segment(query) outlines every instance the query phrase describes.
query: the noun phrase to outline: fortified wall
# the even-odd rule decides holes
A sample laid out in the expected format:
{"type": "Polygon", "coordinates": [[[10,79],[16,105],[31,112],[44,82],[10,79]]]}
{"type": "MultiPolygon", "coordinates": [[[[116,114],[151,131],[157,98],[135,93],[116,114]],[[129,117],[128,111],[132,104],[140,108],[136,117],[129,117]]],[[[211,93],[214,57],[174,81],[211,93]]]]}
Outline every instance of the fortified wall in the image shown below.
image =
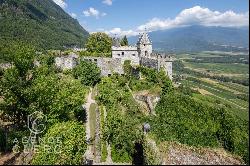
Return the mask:
{"type": "Polygon", "coordinates": [[[146,67],[155,69],[159,72],[162,67],[163,69],[172,81],[172,58],[170,56],[163,54],[151,54],[151,56],[149,57],[142,57],[140,63],[140,65],[146,67]]]}
{"type": "Polygon", "coordinates": [[[120,59],[109,58],[97,57],[79,57],[78,55],[71,53],[70,55],[66,56],[56,57],[55,59],[55,63],[57,67],[63,70],[72,69],[79,64],[80,61],[87,61],[95,63],[100,68],[101,72],[101,76],[109,76],[113,74],[113,73],[124,74],[123,67],[123,66],[120,59]]]}
{"type": "MultiPolygon", "coordinates": [[[[56,66],[62,69],[73,69],[81,60],[90,61],[96,63],[101,70],[101,76],[109,76],[113,74],[113,73],[124,74],[123,65],[126,60],[130,60],[132,66],[137,66],[139,65],[155,69],[158,71],[163,68],[170,79],[172,80],[172,59],[170,56],[163,54],[159,54],[153,53],[152,48],[152,43],[149,38],[147,33],[143,33],[139,38],[136,46],[121,46],[119,40],[112,40],[116,42],[114,42],[112,48],[112,58],[94,57],[83,57],[79,58],[79,56],[73,53],[67,56],[56,57],[56,66]]],[[[138,77],[138,71],[135,70],[134,72],[138,77]]]]}

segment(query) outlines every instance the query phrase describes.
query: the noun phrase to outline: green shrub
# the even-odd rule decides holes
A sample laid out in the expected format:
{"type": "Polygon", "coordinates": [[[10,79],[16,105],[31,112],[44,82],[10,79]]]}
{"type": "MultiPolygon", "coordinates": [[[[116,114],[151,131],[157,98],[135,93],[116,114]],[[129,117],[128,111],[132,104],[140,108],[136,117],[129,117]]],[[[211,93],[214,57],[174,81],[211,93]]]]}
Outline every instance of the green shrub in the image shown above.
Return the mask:
{"type": "Polygon", "coordinates": [[[18,147],[19,145],[18,150],[22,151],[24,147],[23,148],[22,140],[24,137],[28,137],[29,135],[29,130],[25,130],[15,129],[14,128],[10,129],[7,133],[7,139],[3,139],[5,140],[4,145],[5,143],[5,150],[8,151],[12,151],[14,146],[17,145],[18,147]],[[16,141],[18,142],[15,142],[16,141]]]}
{"type": "Polygon", "coordinates": [[[144,90],[157,91],[162,91],[162,93],[166,93],[170,92],[173,88],[171,80],[169,79],[164,70],[161,69],[159,72],[154,69],[149,68],[145,67],[139,67],[137,68],[141,73],[141,74],[144,79],[139,80],[134,77],[130,77],[129,86],[133,91],[140,91],[144,90]]]}
{"type": "Polygon", "coordinates": [[[100,32],[96,32],[98,33],[94,33],[90,35],[85,46],[86,47],[88,52],[95,53],[93,52],[100,53],[111,53],[112,40],[107,34],[100,32]]]}
{"type": "Polygon", "coordinates": [[[90,62],[82,61],[81,61],[79,65],[73,69],[73,74],[75,78],[80,79],[82,84],[88,86],[92,86],[96,84],[99,80],[100,79],[100,75],[101,71],[100,70],[97,66],[96,64],[90,62]]]}
{"type": "Polygon", "coordinates": [[[125,60],[124,63],[123,67],[125,75],[130,76],[132,71],[131,60],[125,60]]]}
{"type": "Polygon", "coordinates": [[[39,146],[39,151],[35,155],[32,161],[32,164],[39,165],[58,165],[56,164],[64,165],[68,164],[73,165],[77,165],[84,164],[84,155],[87,148],[87,145],[85,139],[85,127],[81,124],[77,122],[71,121],[67,122],[65,122],[56,124],[51,127],[43,138],[43,140],[39,146]],[[43,148],[50,146],[50,150],[46,150],[43,148]],[[55,140],[60,140],[56,142],[55,140]],[[53,141],[50,140],[53,138],[53,141]]]}
{"type": "Polygon", "coordinates": [[[139,142],[142,138],[142,134],[140,126],[140,122],[139,118],[143,116],[140,111],[138,105],[134,99],[131,93],[126,85],[127,78],[115,75],[111,75],[113,76],[102,78],[101,82],[98,85],[98,96],[97,98],[98,102],[105,106],[107,111],[107,116],[104,125],[105,127],[103,131],[103,142],[108,142],[111,146],[112,160],[115,162],[132,162],[132,155],[134,151],[134,143],[139,142]]]}
{"type": "Polygon", "coordinates": [[[222,147],[231,152],[240,156],[248,163],[248,151],[249,147],[248,142],[248,134],[249,136],[248,127],[248,122],[238,119],[232,115],[223,107],[218,107],[210,106],[202,102],[196,101],[189,96],[175,91],[172,93],[163,95],[160,101],[157,105],[156,110],[157,116],[151,121],[153,134],[154,133],[160,141],[177,141],[181,143],[193,146],[212,147],[222,147]]]}
{"type": "Polygon", "coordinates": [[[73,73],[71,69],[67,69],[69,70],[63,70],[63,74],[68,75],[72,75],[73,73]]]}
{"type": "Polygon", "coordinates": [[[108,155],[106,143],[104,142],[102,142],[101,147],[101,153],[102,151],[101,156],[101,161],[104,162],[106,161],[108,155]]]}
{"type": "Polygon", "coordinates": [[[111,147],[111,151],[112,161],[119,163],[126,163],[131,162],[132,158],[131,159],[131,154],[126,151],[123,150],[125,149],[117,149],[119,148],[118,144],[117,146],[113,146],[111,147]]]}

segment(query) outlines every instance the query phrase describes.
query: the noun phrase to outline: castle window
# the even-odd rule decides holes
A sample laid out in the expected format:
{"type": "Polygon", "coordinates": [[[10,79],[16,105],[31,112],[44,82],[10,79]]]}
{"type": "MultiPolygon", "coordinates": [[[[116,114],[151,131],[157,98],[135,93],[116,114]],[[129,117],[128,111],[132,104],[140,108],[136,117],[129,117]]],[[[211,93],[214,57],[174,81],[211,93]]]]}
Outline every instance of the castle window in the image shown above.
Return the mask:
{"type": "Polygon", "coordinates": [[[143,45],[146,46],[146,44],[143,45]]]}
{"type": "Polygon", "coordinates": [[[122,52],[122,55],[124,55],[124,52],[122,52]]]}
{"type": "Polygon", "coordinates": [[[132,56],[135,56],[135,54],[132,54],[132,56]]]}
{"type": "Polygon", "coordinates": [[[95,62],[97,62],[97,59],[94,59],[95,62]]]}
{"type": "Polygon", "coordinates": [[[120,54],[117,55],[120,56],[120,54]]]}
{"type": "Polygon", "coordinates": [[[112,74],[108,74],[108,77],[112,76],[110,75],[112,74]]]}

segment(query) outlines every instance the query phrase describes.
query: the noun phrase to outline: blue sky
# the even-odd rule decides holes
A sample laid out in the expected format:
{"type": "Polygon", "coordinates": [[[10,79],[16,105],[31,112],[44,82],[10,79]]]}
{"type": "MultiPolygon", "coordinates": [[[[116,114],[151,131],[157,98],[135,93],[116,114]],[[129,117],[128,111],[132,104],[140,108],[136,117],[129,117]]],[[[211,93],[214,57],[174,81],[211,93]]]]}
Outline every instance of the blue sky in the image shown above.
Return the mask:
{"type": "Polygon", "coordinates": [[[77,19],[82,26],[90,32],[103,31],[110,34],[110,35],[115,34],[127,35],[131,36],[142,31],[146,27],[148,31],[152,31],[164,29],[168,29],[183,26],[193,25],[195,24],[207,26],[214,26],[233,27],[248,26],[249,18],[249,0],[64,0],[53,0],[67,12],[77,19]]]}

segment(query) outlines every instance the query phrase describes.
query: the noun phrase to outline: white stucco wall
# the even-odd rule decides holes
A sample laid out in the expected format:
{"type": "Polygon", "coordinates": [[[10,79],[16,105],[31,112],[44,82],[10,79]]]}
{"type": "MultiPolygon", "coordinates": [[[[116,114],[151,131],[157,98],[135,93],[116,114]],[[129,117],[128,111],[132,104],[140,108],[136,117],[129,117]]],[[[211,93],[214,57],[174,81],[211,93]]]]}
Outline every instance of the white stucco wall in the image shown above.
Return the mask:
{"type": "Polygon", "coordinates": [[[140,61],[137,49],[137,47],[112,47],[112,58],[119,59],[121,59],[121,63],[124,64],[124,61],[129,60],[131,60],[131,65],[139,65],[139,61],[140,61]]]}

